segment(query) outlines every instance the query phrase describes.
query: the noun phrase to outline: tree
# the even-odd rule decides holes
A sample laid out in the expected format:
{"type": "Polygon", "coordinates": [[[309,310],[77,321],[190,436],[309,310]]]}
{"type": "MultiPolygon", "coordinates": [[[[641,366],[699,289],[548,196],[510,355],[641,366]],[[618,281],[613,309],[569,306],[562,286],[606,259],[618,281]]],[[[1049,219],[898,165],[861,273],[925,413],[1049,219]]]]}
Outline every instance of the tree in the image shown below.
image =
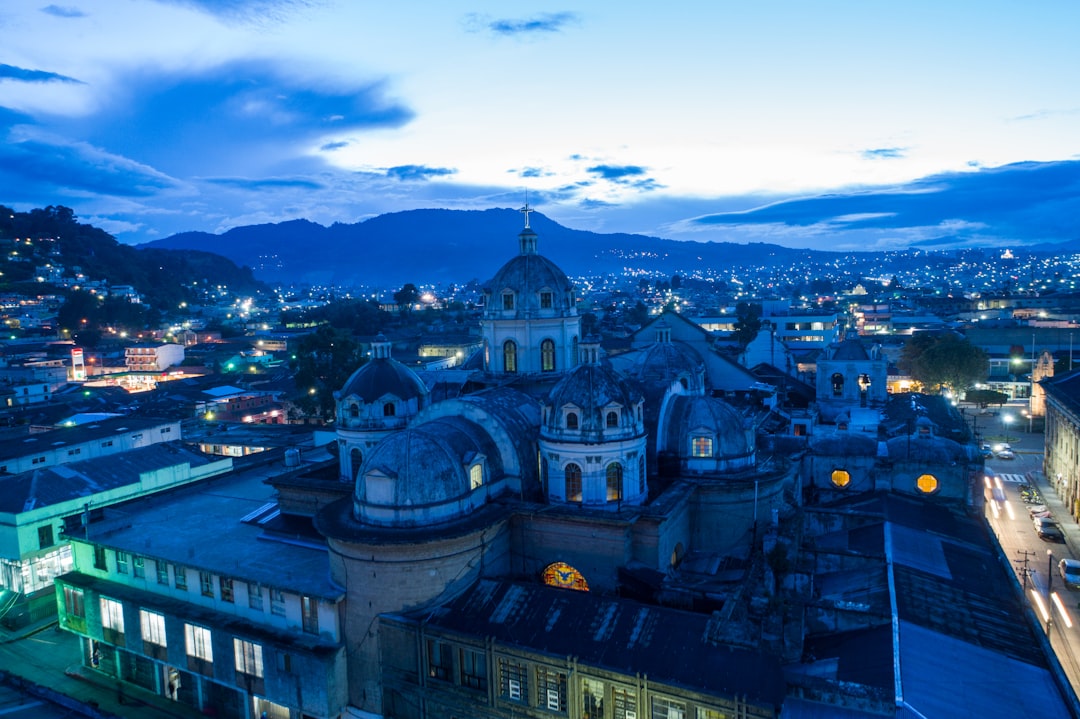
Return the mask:
{"type": "Polygon", "coordinates": [[[924,333],[913,335],[903,347],[898,366],[927,389],[939,391],[944,387],[960,393],[987,377],[989,370],[989,358],[986,352],[969,341],[954,334],[931,335],[924,333]]]}
{"type": "Polygon", "coordinates": [[[964,400],[968,402],[977,404],[980,408],[984,408],[989,404],[1003,405],[1009,400],[1009,396],[1004,393],[987,389],[970,389],[965,393],[964,400]]]}
{"type": "Polygon", "coordinates": [[[736,306],[736,320],[733,336],[743,347],[747,346],[757,335],[761,327],[761,305],[744,302],[739,302],[736,306]]]}
{"type": "Polygon", "coordinates": [[[411,283],[407,283],[399,290],[394,293],[393,297],[398,307],[406,312],[408,312],[418,299],[420,294],[415,285],[411,283]]]}

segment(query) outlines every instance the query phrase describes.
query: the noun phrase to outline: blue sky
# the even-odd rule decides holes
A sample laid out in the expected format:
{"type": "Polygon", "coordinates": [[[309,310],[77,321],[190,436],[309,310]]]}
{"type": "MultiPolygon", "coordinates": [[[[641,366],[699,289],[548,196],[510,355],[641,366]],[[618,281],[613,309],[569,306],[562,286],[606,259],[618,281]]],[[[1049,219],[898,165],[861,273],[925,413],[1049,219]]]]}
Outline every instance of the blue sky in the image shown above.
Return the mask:
{"type": "Polygon", "coordinates": [[[412,208],[518,207],[528,194],[537,210],[572,228],[700,240],[763,241],[793,246],[850,249],[976,245],[1008,246],[1075,239],[1080,235],[1080,41],[1080,4],[1073,2],[817,2],[572,3],[442,2],[372,3],[338,0],[105,0],[56,3],[5,0],[0,12],[0,203],[22,209],[62,203],[127,242],[142,242],[186,230],[224,231],[232,226],[304,218],[329,225],[412,208]]]}

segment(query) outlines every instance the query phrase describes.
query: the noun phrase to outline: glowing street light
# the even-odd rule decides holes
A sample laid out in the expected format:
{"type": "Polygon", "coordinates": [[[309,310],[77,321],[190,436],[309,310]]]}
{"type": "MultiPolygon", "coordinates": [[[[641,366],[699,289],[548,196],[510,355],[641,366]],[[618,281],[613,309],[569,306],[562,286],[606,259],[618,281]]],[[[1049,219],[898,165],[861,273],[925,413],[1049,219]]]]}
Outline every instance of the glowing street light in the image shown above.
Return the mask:
{"type": "Polygon", "coordinates": [[[1002,414],[1001,418],[1003,430],[1003,432],[1005,435],[1004,442],[1008,443],[1010,439],[1008,431],[1009,426],[1015,419],[1012,415],[1008,414],[1002,414]]]}

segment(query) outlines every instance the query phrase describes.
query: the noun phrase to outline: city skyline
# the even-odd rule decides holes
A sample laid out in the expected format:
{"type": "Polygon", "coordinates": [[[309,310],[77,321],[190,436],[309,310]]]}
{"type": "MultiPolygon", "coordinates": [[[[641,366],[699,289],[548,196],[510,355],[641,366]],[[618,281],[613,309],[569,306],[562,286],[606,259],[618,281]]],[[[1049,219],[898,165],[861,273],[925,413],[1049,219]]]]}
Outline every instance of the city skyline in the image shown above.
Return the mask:
{"type": "Polygon", "coordinates": [[[0,185],[16,210],[61,203],[130,244],[189,230],[220,232],[235,226],[304,218],[323,224],[358,221],[391,211],[428,207],[463,209],[518,206],[526,199],[562,225],[601,232],[632,232],[676,239],[750,241],[832,249],[1019,245],[1076,239],[1070,220],[1080,208],[1080,166],[1075,128],[1080,96],[1070,77],[1080,55],[1070,35],[1080,9],[1062,2],[1033,7],[916,3],[897,8],[814,5],[677,7],[658,12],[614,3],[513,8],[487,3],[373,7],[314,0],[180,1],[42,5],[12,2],[0,15],[6,48],[0,55],[0,185]]]}

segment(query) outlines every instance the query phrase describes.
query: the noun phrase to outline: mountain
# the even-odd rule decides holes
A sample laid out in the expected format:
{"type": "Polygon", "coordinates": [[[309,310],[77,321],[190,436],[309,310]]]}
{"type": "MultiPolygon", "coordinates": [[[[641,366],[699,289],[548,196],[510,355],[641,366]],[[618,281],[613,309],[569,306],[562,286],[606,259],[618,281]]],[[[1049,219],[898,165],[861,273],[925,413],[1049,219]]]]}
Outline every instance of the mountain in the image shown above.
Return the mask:
{"type": "MultiPolygon", "coordinates": [[[[521,213],[511,209],[472,211],[428,209],[385,214],[354,224],[335,223],[330,228],[305,220],[233,228],[221,235],[198,232],[179,233],[138,247],[212,251],[223,255],[238,264],[251,267],[259,279],[267,281],[395,286],[408,282],[427,283],[485,280],[518,251],[517,236],[523,224],[521,213]]],[[[567,228],[538,213],[532,213],[529,223],[539,236],[539,250],[571,276],[623,273],[626,268],[669,273],[728,267],[739,264],[768,264],[803,259],[810,262],[833,253],[787,248],[775,245],[676,241],[634,234],[604,234],[567,228]]]]}

